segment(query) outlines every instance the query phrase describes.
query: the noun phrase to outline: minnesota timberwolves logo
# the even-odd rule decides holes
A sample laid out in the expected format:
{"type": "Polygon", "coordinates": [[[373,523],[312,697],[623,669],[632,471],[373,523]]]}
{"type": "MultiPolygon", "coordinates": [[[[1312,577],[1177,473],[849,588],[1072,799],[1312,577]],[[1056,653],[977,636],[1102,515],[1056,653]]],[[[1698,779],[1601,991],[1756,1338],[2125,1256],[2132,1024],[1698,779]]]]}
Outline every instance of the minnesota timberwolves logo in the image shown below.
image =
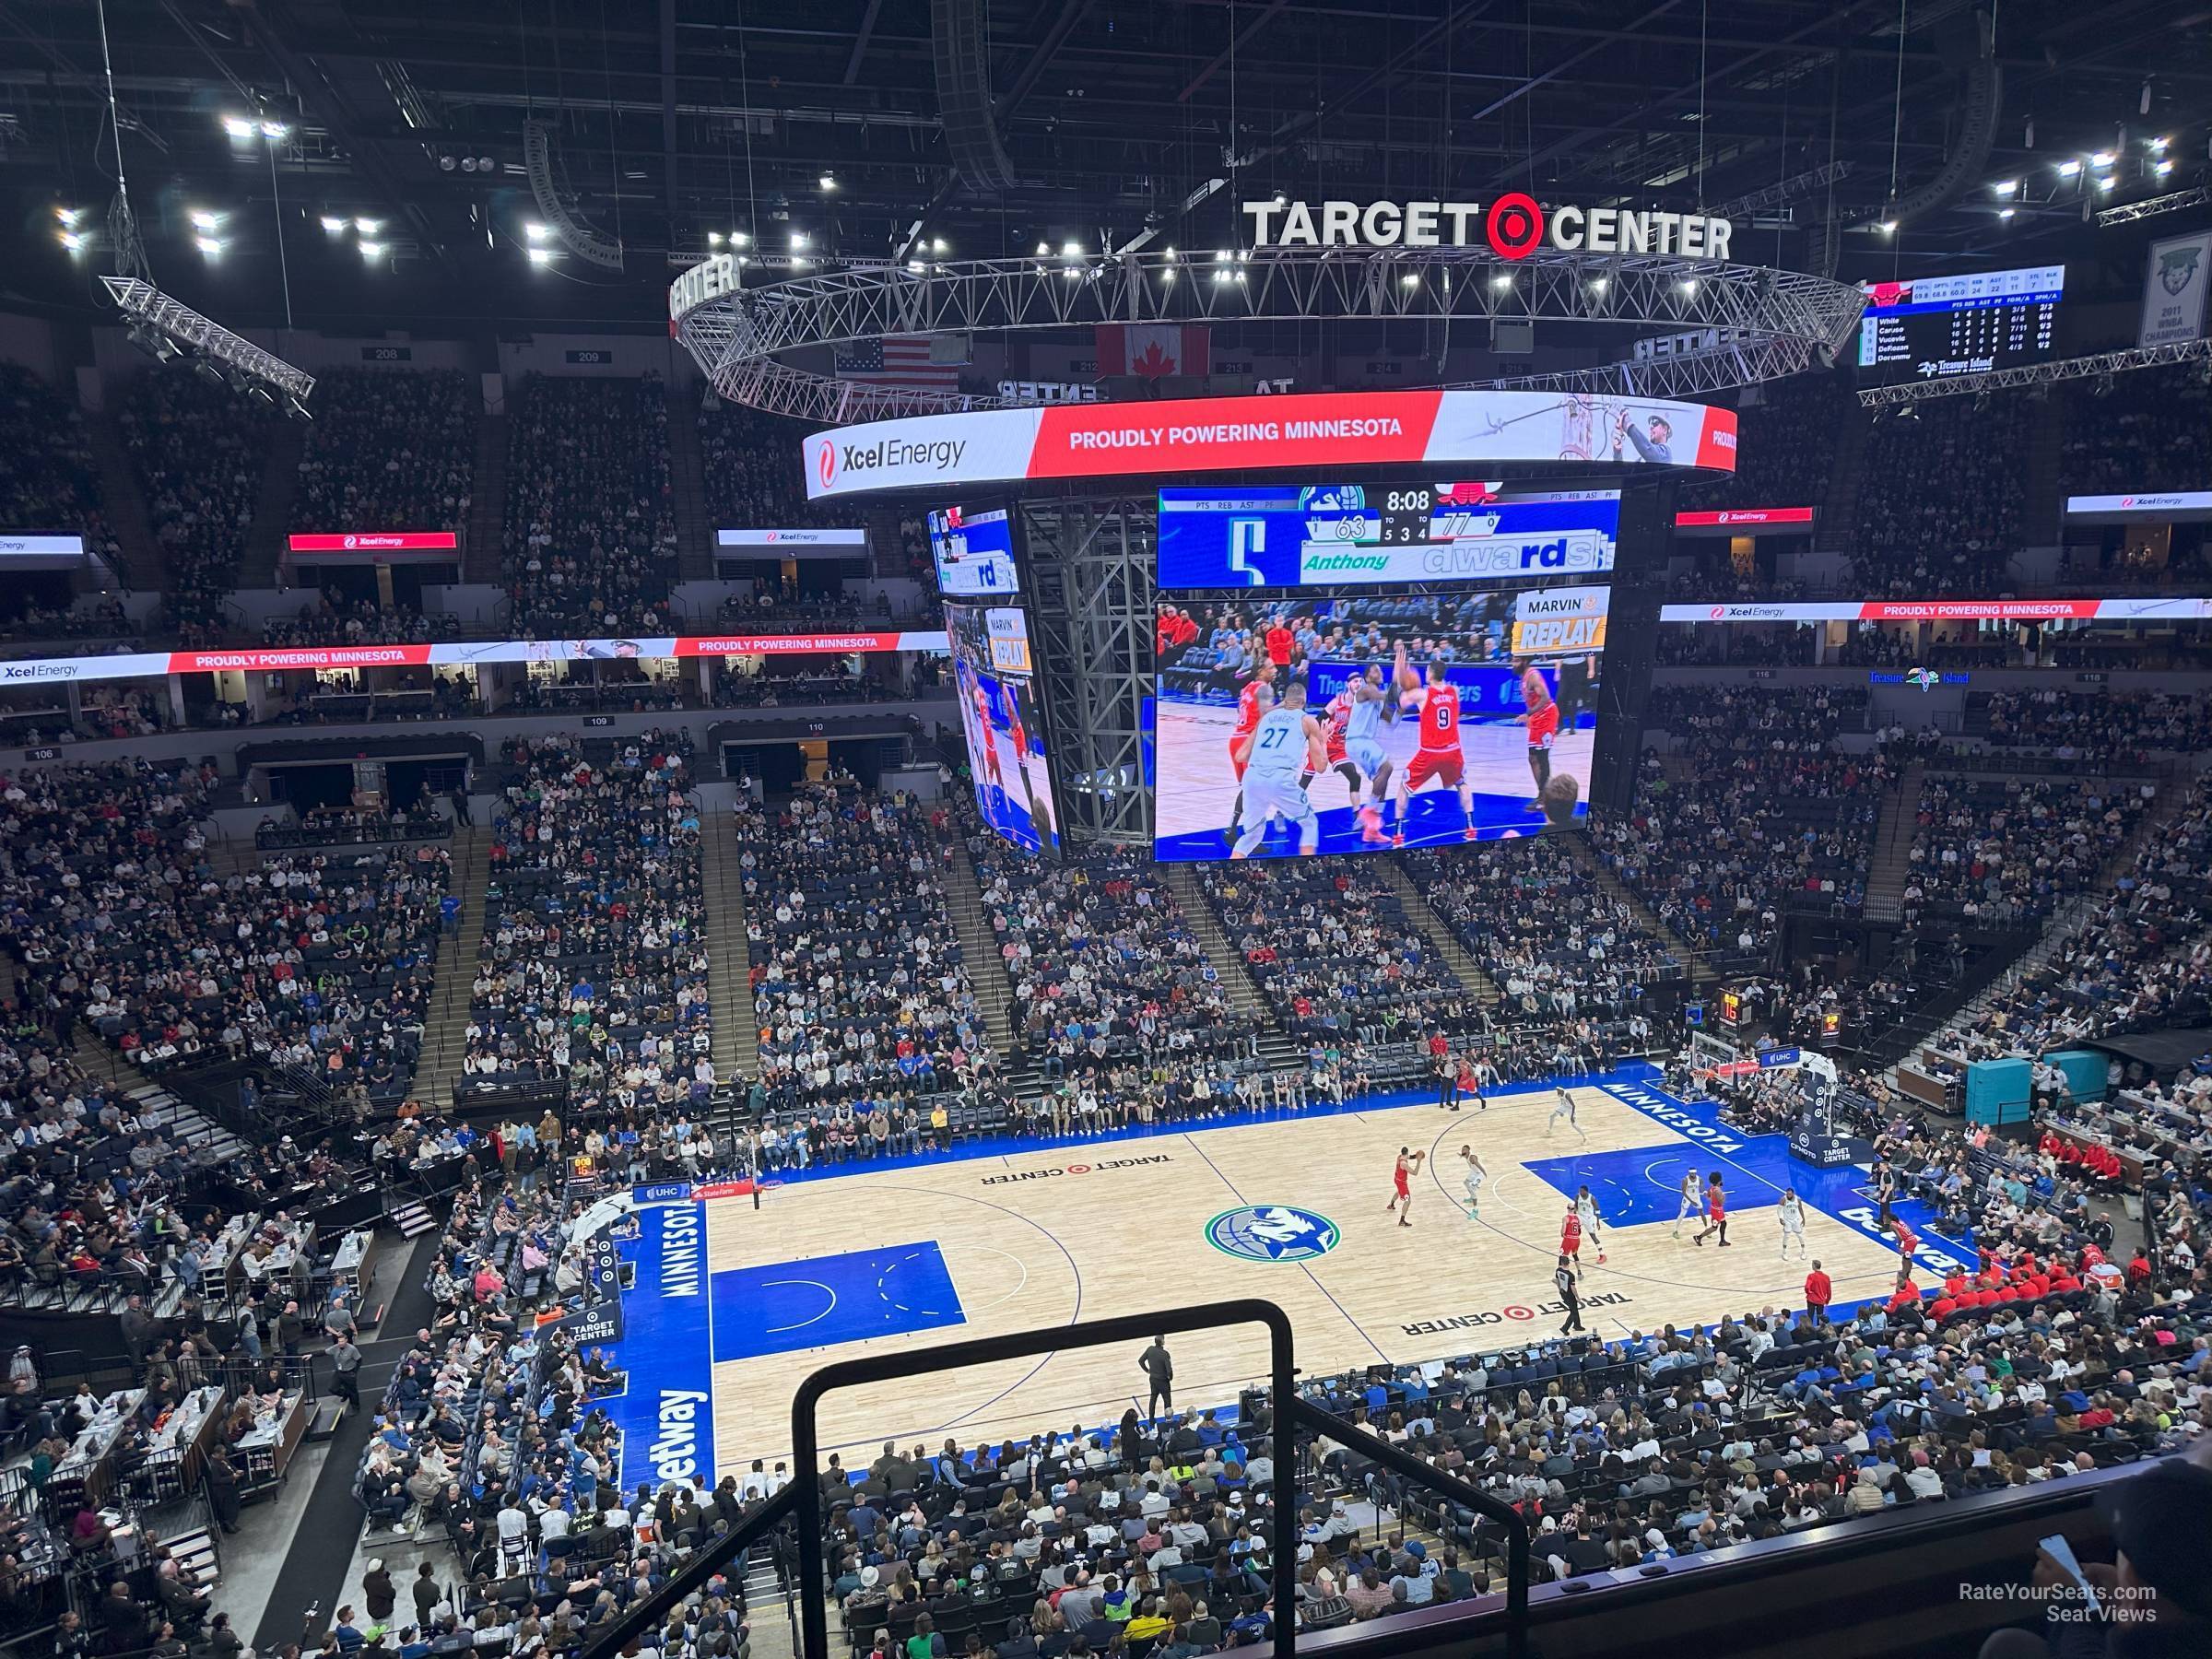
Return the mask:
{"type": "Polygon", "coordinates": [[[1233,1257],[1253,1262],[1301,1262],[1321,1256],[1335,1247],[1342,1237],[1336,1225],[1326,1218],[1311,1211],[1285,1206],[1253,1206],[1227,1210],[1214,1217],[1206,1227],[1206,1238],[1215,1248],[1233,1257]]]}

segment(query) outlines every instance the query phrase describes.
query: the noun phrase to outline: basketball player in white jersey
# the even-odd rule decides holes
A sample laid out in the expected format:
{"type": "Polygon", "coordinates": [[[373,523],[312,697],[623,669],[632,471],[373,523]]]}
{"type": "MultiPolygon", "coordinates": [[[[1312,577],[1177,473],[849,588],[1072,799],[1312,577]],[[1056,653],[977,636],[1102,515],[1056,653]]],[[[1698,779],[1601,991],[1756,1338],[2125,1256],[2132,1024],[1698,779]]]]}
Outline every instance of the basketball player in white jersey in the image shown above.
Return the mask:
{"type": "Polygon", "coordinates": [[[1684,1220],[1701,1217],[1702,1202],[1700,1179],[1698,1171],[1691,1170],[1685,1174],[1680,1187],[1677,1213],[1670,1237],[1679,1239],[1684,1220]]]}
{"type": "Polygon", "coordinates": [[[1301,774],[1325,770],[1324,743],[1320,724],[1305,709],[1305,685],[1294,675],[1283,686],[1280,701],[1265,709],[1235,757],[1245,767],[1241,834],[1231,851],[1232,859],[1247,859],[1266,836],[1270,813],[1277,813],[1297,828],[1300,855],[1316,852],[1321,826],[1306,790],[1300,784],[1301,774]]]}
{"type": "Polygon", "coordinates": [[[1555,1104],[1547,1123],[1546,1134],[1549,1136],[1562,1117],[1583,1142],[1587,1141],[1587,1134],[1580,1130],[1576,1118],[1576,1104],[1571,1092],[1565,1087],[1556,1087],[1555,1091],[1555,1104]]]}
{"type": "Polygon", "coordinates": [[[1801,1256],[1809,1253],[1805,1236],[1805,1215],[1802,1201],[1793,1189],[1785,1188],[1778,1207],[1778,1216],[1782,1235],[1781,1256],[1787,1259],[1793,1240],[1801,1256]]]}
{"type": "Polygon", "coordinates": [[[1383,815],[1393,767],[1382,742],[1383,722],[1396,715],[1393,693],[1383,686],[1382,664],[1370,664],[1362,676],[1347,686],[1344,695],[1350,700],[1345,738],[1345,757],[1366,782],[1365,795],[1357,802],[1356,818],[1361,826],[1363,842],[1379,845],[1386,841],[1383,815]]]}
{"type": "Polygon", "coordinates": [[[1466,1198],[1466,1213],[1469,1218],[1479,1218],[1479,1193],[1488,1177],[1488,1171],[1471,1146],[1462,1146],[1461,1156],[1466,1166],[1463,1184],[1466,1198]]]}
{"type": "Polygon", "coordinates": [[[1575,1200],[1575,1208],[1582,1218],[1584,1234],[1597,1249],[1596,1262],[1600,1265],[1606,1264],[1606,1255],[1602,1237],[1602,1219],[1587,1185],[1579,1186],[1575,1200]]]}

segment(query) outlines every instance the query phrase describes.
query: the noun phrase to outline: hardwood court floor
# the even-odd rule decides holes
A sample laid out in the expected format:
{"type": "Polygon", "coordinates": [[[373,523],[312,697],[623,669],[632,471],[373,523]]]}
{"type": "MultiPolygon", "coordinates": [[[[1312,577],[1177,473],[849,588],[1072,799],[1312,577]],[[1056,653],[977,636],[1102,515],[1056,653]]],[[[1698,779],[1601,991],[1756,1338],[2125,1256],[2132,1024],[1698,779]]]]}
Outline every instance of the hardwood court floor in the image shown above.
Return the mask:
{"type": "MultiPolygon", "coordinates": [[[[1238,787],[1228,753],[1237,714],[1233,708],[1161,700],[1157,707],[1157,834],[1161,838],[1228,828],[1238,787]]],[[[1460,729],[1467,779],[1477,792],[1531,799],[1535,795],[1524,726],[1466,721],[1460,729]]],[[[1594,740],[1594,729],[1563,732],[1554,743],[1552,766],[1587,785],[1594,740]]],[[[1418,748],[1418,734],[1412,720],[1403,719],[1385,727],[1381,743],[1400,772],[1418,748]]],[[[1324,811],[1353,805],[1347,786],[1334,771],[1316,779],[1309,793],[1315,809],[1324,811]]],[[[1441,783],[1429,782],[1424,791],[1450,793],[1441,783]]]]}
{"type": "MultiPolygon", "coordinates": [[[[1586,1148],[1563,1126],[1547,1137],[1551,1091],[1498,1097],[1484,1113],[1399,1107],[931,1164],[771,1187],[757,1212],[746,1198],[706,1206],[708,1263],[714,1276],[746,1269],[715,1296],[716,1350],[780,1345],[776,1353],[723,1360],[712,1368],[717,1468],[727,1471],[789,1453],[789,1405],[798,1379],[830,1360],[1239,1296],[1273,1300],[1290,1314],[1304,1371],[1496,1351],[1558,1331],[1552,1280],[1565,1194],[1523,1162],[1547,1163],[1551,1179],[1591,1183],[1604,1212],[1661,1218],[1606,1230],[1606,1265],[1584,1243],[1584,1322],[1604,1336],[1799,1302],[1806,1263],[1780,1260],[1773,1183],[1591,1087],[1574,1089],[1586,1148]],[[1243,1205],[1293,1205],[1335,1222],[1342,1241],[1311,1262],[1253,1262],[1225,1253],[1205,1237],[1209,1218],[1243,1205]],[[1681,1172],[1719,1167],[1730,1191],[1732,1249],[1668,1237],[1681,1172]],[[1432,1155],[1415,1182],[1411,1228],[1385,1216],[1394,1157],[1403,1143],[1432,1155]],[[1478,1221],[1460,1208],[1459,1146],[1472,1142],[1491,1171],[1478,1221]],[[933,1326],[794,1348],[842,1300],[834,1315],[848,1334],[927,1318],[933,1326]],[[830,1257],[865,1264],[859,1278],[838,1279],[830,1257]],[[735,1291],[739,1283],[785,1287],[772,1293],[735,1291]],[[948,1277],[959,1311],[940,1305],[948,1277]]],[[[822,1406],[822,1446],[992,1439],[1110,1422],[1144,1401],[1135,1352],[1089,1348],[830,1396],[822,1406]]],[[[1178,1406],[1228,1405],[1267,1368],[1264,1330],[1184,1334],[1173,1342],[1178,1406]]],[[[1888,1293],[1894,1280],[1895,1253],[1807,1205],[1807,1242],[1832,1277],[1838,1303],[1888,1293]]]]}

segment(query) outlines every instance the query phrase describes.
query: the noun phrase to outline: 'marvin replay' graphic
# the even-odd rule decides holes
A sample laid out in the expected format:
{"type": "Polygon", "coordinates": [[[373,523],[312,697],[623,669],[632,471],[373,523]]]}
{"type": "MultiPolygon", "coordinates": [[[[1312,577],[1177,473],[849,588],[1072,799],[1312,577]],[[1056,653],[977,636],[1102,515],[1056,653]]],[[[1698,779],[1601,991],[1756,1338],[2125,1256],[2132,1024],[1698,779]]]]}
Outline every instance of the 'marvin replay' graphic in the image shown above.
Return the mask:
{"type": "Polygon", "coordinates": [[[1261,1263],[1302,1262],[1323,1255],[1340,1243],[1341,1234],[1335,1223],[1316,1213],[1290,1206],[1247,1206],[1221,1212],[1210,1219],[1205,1230],[1207,1241],[1222,1253],[1242,1260],[1261,1263]]]}

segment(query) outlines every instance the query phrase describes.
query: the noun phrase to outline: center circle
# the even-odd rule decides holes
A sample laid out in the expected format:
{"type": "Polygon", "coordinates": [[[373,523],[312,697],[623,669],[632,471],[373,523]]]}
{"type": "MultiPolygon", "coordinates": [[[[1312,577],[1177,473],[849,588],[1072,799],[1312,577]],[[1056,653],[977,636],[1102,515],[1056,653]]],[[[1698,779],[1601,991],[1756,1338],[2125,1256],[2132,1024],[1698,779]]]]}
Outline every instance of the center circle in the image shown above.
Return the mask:
{"type": "Polygon", "coordinates": [[[1341,1242],[1341,1231],[1330,1218],[1312,1211],[1288,1205],[1243,1206],[1216,1214],[1206,1225],[1205,1237],[1214,1248],[1237,1259],[1259,1263],[1303,1262],[1324,1255],[1341,1242]]]}

